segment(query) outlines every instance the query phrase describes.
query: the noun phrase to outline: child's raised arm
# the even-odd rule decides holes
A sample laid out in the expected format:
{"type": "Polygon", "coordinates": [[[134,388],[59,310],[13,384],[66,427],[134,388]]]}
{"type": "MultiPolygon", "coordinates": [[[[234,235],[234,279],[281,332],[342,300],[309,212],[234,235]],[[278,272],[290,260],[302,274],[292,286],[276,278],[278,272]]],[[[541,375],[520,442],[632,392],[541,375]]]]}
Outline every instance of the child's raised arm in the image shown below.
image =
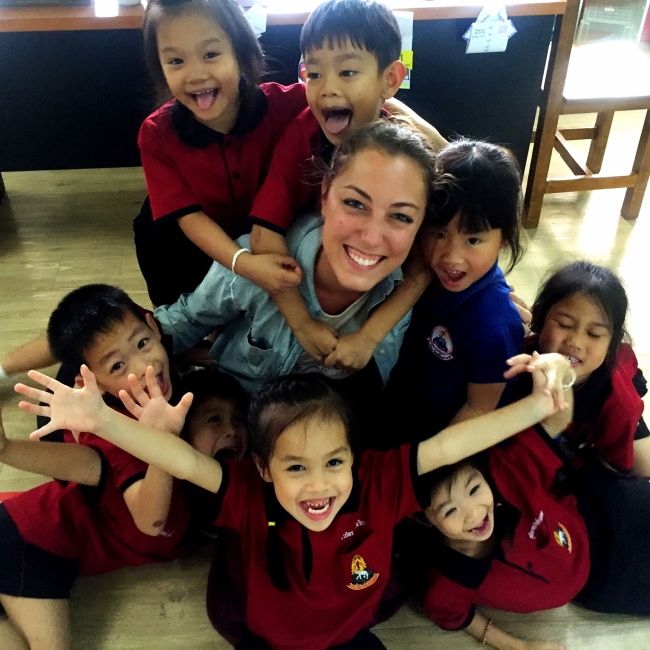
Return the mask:
{"type": "Polygon", "coordinates": [[[22,470],[61,480],[92,486],[98,485],[101,477],[101,458],[96,451],[86,446],[56,442],[38,442],[23,440],[11,440],[6,437],[2,420],[2,412],[0,408],[0,463],[22,470]]]}
{"type": "MultiPolygon", "coordinates": [[[[57,429],[68,429],[73,432],[86,431],[94,433],[147,463],[155,465],[175,477],[192,482],[212,492],[217,492],[221,484],[222,471],[219,463],[195,450],[189,444],[172,434],[148,427],[110,408],[104,403],[92,372],[85,365],[80,368],[84,383],[84,388],[71,388],[37,371],[30,371],[27,376],[49,390],[43,390],[20,384],[16,384],[16,391],[34,401],[21,401],[19,407],[26,411],[51,418],[49,423],[31,434],[37,438],[57,429]]],[[[176,407],[168,406],[178,411],[184,419],[193,397],[189,394],[184,396],[176,407]]]]}
{"type": "Polygon", "coordinates": [[[512,404],[487,414],[448,427],[432,437],[419,444],[417,459],[418,474],[423,474],[445,465],[450,465],[490,447],[560,411],[564,411],[567,425],[571,415],[571,409],[566,408],[564,393],[567,387],[567,378],[571,373],[569,361],[561,354],[553,353],[532,358],[525,354],[515,357],[511,368],[506,374],[510,377],[525,371],[531,372],[533,379],[533,392],[528,396],[512,404]]]}

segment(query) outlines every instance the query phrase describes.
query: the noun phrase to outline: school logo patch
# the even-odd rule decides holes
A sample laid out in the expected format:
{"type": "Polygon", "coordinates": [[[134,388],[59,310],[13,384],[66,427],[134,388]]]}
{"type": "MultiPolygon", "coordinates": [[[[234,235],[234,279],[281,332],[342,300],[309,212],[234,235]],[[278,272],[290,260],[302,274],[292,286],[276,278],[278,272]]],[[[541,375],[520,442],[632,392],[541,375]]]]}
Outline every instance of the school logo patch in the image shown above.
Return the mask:
{"type": "Polygon", "coordinates": [[[430,335],[427,339],[428,344],[431,351],[442,360],[451,360],[453,357],[453,343],[450,334],[446,327],[440,325],[433,328],[430,335]]]}
{"type": "Polygon", "coordinates": [[[572,542],[571,537],[568,531],[564,525],[558,522],[557,528],[553,531],[554,538],[556,543],[560,546],[567,549],[571,554],[572,550],[572,542]]]}
{"type": "Polygon", "coordinates": [[[354,555],[351,564],[351,582],[345,586],[352,590],[361,590],[371,586],[378,580],[380,574],[369,569],[365,561],[361,555],[354,555]]]}

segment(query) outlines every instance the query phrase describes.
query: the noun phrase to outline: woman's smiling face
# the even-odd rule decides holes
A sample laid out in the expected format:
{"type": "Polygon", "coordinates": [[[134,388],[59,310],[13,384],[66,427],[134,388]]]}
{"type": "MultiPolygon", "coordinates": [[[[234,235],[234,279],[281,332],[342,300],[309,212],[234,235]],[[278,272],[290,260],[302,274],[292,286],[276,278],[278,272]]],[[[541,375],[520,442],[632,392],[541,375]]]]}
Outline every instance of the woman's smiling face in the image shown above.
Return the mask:
{"type": "Polygon", "coordinates": [[[322,254],[317,267],[317,279],[331,286],[338,284],[344,290],[364,294],[402,265],[408,254],[424,217],[427,199],[427,191],[424,172],[417,162],[405,155],[390,155],[378,149],[368,148],[355,153],[340,172],[323,191],[321,211],[324,219],[322,254]]]}

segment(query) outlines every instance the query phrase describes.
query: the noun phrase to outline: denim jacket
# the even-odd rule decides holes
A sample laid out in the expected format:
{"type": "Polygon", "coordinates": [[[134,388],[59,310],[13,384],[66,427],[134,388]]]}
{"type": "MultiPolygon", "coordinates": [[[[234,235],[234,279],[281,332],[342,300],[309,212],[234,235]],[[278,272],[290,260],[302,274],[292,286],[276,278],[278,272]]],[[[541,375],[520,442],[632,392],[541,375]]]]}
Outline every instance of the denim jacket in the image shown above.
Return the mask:
{"type": "MultiPolygon", "coordinates": [[[[237,378],[248,391],[258,391],[267,381],[292,372],[303,351],[292,331],[268,294],[255,284],[215,262],[201,283],[193,293],[182,295],[175,304],[158,307],[154,313],[164,332],[172,337],[174,353],[181,352],[193,346],[217,326],[225,327],[210,350],[211,356],[218,361],[221,369],[237,378]]],[[[323,314],[314,288],[314,268],[322,239],[322,220],[318,214],[298,219],[287,232],[288,249],[302,267],[304,275],[300,290],[312,318],[319,319],[323,314]]],[[[374,358],[385,384],[396,361],[401,343],[410,319],[410,312],[388,334],[375,349],[374,358]]],[[[345,325],[338,334],[344,334],[356,331],[376,306],[382,302],[402,280],[402,272],[399,268],[369,291],[369,297],[355,319],[345,325]]],[[[249,247],[249,236],[245,235],[237,241],[243,247],[249,247]]]]}

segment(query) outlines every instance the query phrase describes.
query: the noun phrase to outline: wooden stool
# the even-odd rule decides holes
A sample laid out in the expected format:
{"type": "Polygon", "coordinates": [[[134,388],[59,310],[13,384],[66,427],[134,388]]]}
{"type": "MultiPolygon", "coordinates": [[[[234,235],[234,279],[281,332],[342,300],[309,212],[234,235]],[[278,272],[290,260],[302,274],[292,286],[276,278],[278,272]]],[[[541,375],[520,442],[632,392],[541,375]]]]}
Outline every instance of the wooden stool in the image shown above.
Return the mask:
{"type": "Polygon", "coordinates": [[[631,42],[608,42],[573,47],[559,101],[551,96],[561,84],[555,79],[555,88],[551,88],[546,115],[540,115],[524,202],[524,226],[530,228],[538,225],[544,194],[599,189],[628,188],[620,213],[625,219],[632,220],[638,217],[650,173],[650,58],[639,50],[636,44],[631,42]],[[601,167],[614,115],[617,111],[645,109],[645,118],[631,171],[626,174],[600,174],[601,167]],[[597,113],[595,124],[592,128],[558,129],[559,115],[597,113]],[[554,147],[574,176],[548,178],[550,155],[554,147]],[[568,149],[567,140],[591,139],[586,163],[579,162],[568,149]]]}

